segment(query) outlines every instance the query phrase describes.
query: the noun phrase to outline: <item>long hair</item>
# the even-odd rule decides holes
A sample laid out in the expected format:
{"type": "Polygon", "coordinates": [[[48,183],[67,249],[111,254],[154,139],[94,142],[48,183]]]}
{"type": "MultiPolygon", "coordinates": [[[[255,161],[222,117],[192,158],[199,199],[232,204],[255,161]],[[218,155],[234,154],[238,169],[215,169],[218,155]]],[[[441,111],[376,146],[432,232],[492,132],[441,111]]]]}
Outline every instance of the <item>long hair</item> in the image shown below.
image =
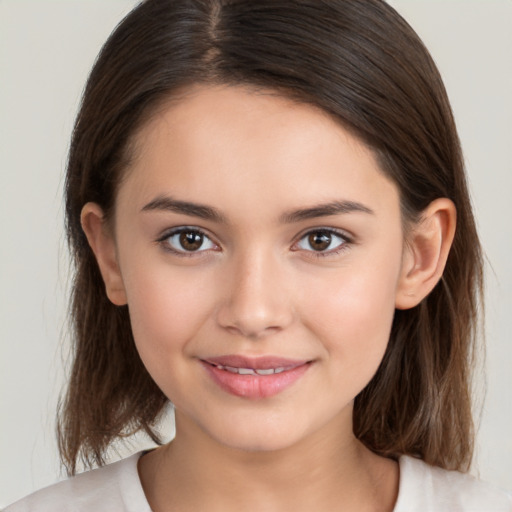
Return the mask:
{"type": "Polygon", "coordinates": [[[472,455],[473,439],[470,381],[482,280],[482,255],[470,204],[458,136],[444,86],[430,55],[410,26],[383,0],[147,0],[139,4],[117,27],[102,49],[89,78],[73,133],[66,176],[66,215],[68,239],[76,268],[71,303],[74,357],[68,391],[60,406],[58,432],[61,458],[72,475],[80,459],[87,466],[104,463],[106,451],[114,440],[139,431],[146,432],[155,442],[159,442],[155,425],[168,400],[146,371],[135,348],[127,307],[115,307],[107,298],[97,264],[80,225],[80,211],[87,201],[97,202],[109,218],[114,208],[117,189],[130,159],[131,142],[137,132],[163,102],[191,84],[253,85],[323,109],[367,144],[377,157],[382,170],[399,188],[404,221],[415,220],[434,198],[449,197],[457,208],[457,231],[442,280],[416,308],[396,312],[387,351],[375,376],[355,400],[353,422],[355,435],[371,450],[385,456],[414,455],[442,468],[468,470],[472,455]]]}

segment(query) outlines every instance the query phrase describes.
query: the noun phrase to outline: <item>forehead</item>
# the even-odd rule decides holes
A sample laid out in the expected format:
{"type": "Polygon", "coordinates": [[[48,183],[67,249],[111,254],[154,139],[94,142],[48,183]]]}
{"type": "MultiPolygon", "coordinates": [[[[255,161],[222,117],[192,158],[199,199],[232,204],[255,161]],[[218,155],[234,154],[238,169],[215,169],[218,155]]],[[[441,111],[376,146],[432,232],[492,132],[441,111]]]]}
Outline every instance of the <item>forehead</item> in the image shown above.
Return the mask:
{"type": "Polygon", "coordinates": [[[238,86],[195,86],[163,105],[140,130],[135,139],[135,157],[128,171],[126,182],[120,189],[131,192],[133,202],[149,202],[158,194],[178,195],[181,199],[228,205],[232,198],[243,197],[245,206],[256,208],[263,198],[268,202],[293,207],[295,202],[299,204],[338,199],[346,195],[347,200],[372,201],[377,209],[387,190],[398,201],[397,189],[380,170],[373,153],[367,146],[326,113],[314,106],[298,103],[269,91],[261,91],[238,86]]]}

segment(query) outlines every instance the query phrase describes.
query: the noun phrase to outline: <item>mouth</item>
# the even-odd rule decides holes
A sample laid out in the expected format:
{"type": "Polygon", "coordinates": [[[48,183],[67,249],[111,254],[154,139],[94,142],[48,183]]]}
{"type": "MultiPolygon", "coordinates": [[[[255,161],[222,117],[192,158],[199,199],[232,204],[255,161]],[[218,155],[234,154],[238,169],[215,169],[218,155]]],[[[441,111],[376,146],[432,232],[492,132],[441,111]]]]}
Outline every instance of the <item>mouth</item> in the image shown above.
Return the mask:
{"type": "Polygon", "coordinates": [[[312,364],[312,360],[294,360],[276,357],[249,358],[242,356],[231,355],[205,359],[201,362],[214,382],[224,391],[236,396],[251,399],[259,399],[271,397],[283,391],[292,385],[304,375],[312,364]]]}
{"type": "Polygon", "coordinates": [[[258,375],[263,376],[277,374],[287,370],[292,368],[286,368],[282,367],[266,369],[241,368],[219,365],[211,365],[216,367],[217,369],[227,371],[231,373],[236,373],[240,375],[258,375]]]}

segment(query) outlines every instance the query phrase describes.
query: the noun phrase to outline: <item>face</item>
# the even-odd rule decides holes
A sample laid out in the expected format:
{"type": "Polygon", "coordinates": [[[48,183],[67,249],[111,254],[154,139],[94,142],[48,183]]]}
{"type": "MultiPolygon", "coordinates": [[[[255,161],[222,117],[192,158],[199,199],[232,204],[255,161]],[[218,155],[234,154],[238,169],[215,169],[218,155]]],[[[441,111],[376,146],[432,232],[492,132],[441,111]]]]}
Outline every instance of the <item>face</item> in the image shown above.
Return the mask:
{"type": "Polygon", "coordinates": [[[151,376],[176,407],[177,424],[191,424],[213,441],[248,450],[275,450],[322,432],[351,426],[352,402],[376,372],[387,345],[403,268],[404,243],[397,187],[380,171],[370,150],[320,110],[279,97],[239,87],[195,87],[182,99],[162,110],[137,134],[136,157],[120,187],[115,208],[114,241],[122,295],[128,303],[136,346],[151,376]]]}

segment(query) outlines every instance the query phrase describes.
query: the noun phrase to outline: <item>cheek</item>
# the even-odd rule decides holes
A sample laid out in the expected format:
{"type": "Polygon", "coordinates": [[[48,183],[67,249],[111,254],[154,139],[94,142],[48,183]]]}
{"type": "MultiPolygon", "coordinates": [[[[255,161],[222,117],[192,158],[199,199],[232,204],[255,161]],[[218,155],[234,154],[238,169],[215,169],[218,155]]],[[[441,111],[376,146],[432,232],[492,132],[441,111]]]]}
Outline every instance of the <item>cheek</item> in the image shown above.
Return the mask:
{"type": "Polygon", "coordinates": [[[131,324],[136,347],[144,365],[157,385],[175,406],[187,405],[188,401],[183,399],[189,389],[194,389],[194,382],[190,381],[189,366],[193,355],[194,341],[198,332],[208,326],[212,301],[208,280],[203,277],[200,282],[186,273],[172,272],[165,265],[157,272],[141,271],[140,275],[134,274],[126,283],[131,324]]]}
{"type": "Polygon", "coordinates": [[[395,309],[396,270],[388,268],[386,273],[381,273],[375,269],[371,271],[367,268],[363,272],[341,272],[329,280],[329,293],[322,287],[311,286],[305,303],[304,314],[308,328],[317,333],[330,359],[338,362],[332,370],[352,373],[355,378],[369,379],[378,368],[387,346],[395,309]]]}
{"type": "Polygon", "coordinates": [[[151,272],[149,265],[143,270],[134,272],[125,281],[133,335],[141,357],[151,373],[153,367],[167,367],[173,364],[172,354],[179,352],[186,354],[189,342],[208,320],[211,309],[211,299],[210,288],[204,277],[200,280],[191,273],[183,272],[173,272],[171,268],[163,265],[151,272]]]}

